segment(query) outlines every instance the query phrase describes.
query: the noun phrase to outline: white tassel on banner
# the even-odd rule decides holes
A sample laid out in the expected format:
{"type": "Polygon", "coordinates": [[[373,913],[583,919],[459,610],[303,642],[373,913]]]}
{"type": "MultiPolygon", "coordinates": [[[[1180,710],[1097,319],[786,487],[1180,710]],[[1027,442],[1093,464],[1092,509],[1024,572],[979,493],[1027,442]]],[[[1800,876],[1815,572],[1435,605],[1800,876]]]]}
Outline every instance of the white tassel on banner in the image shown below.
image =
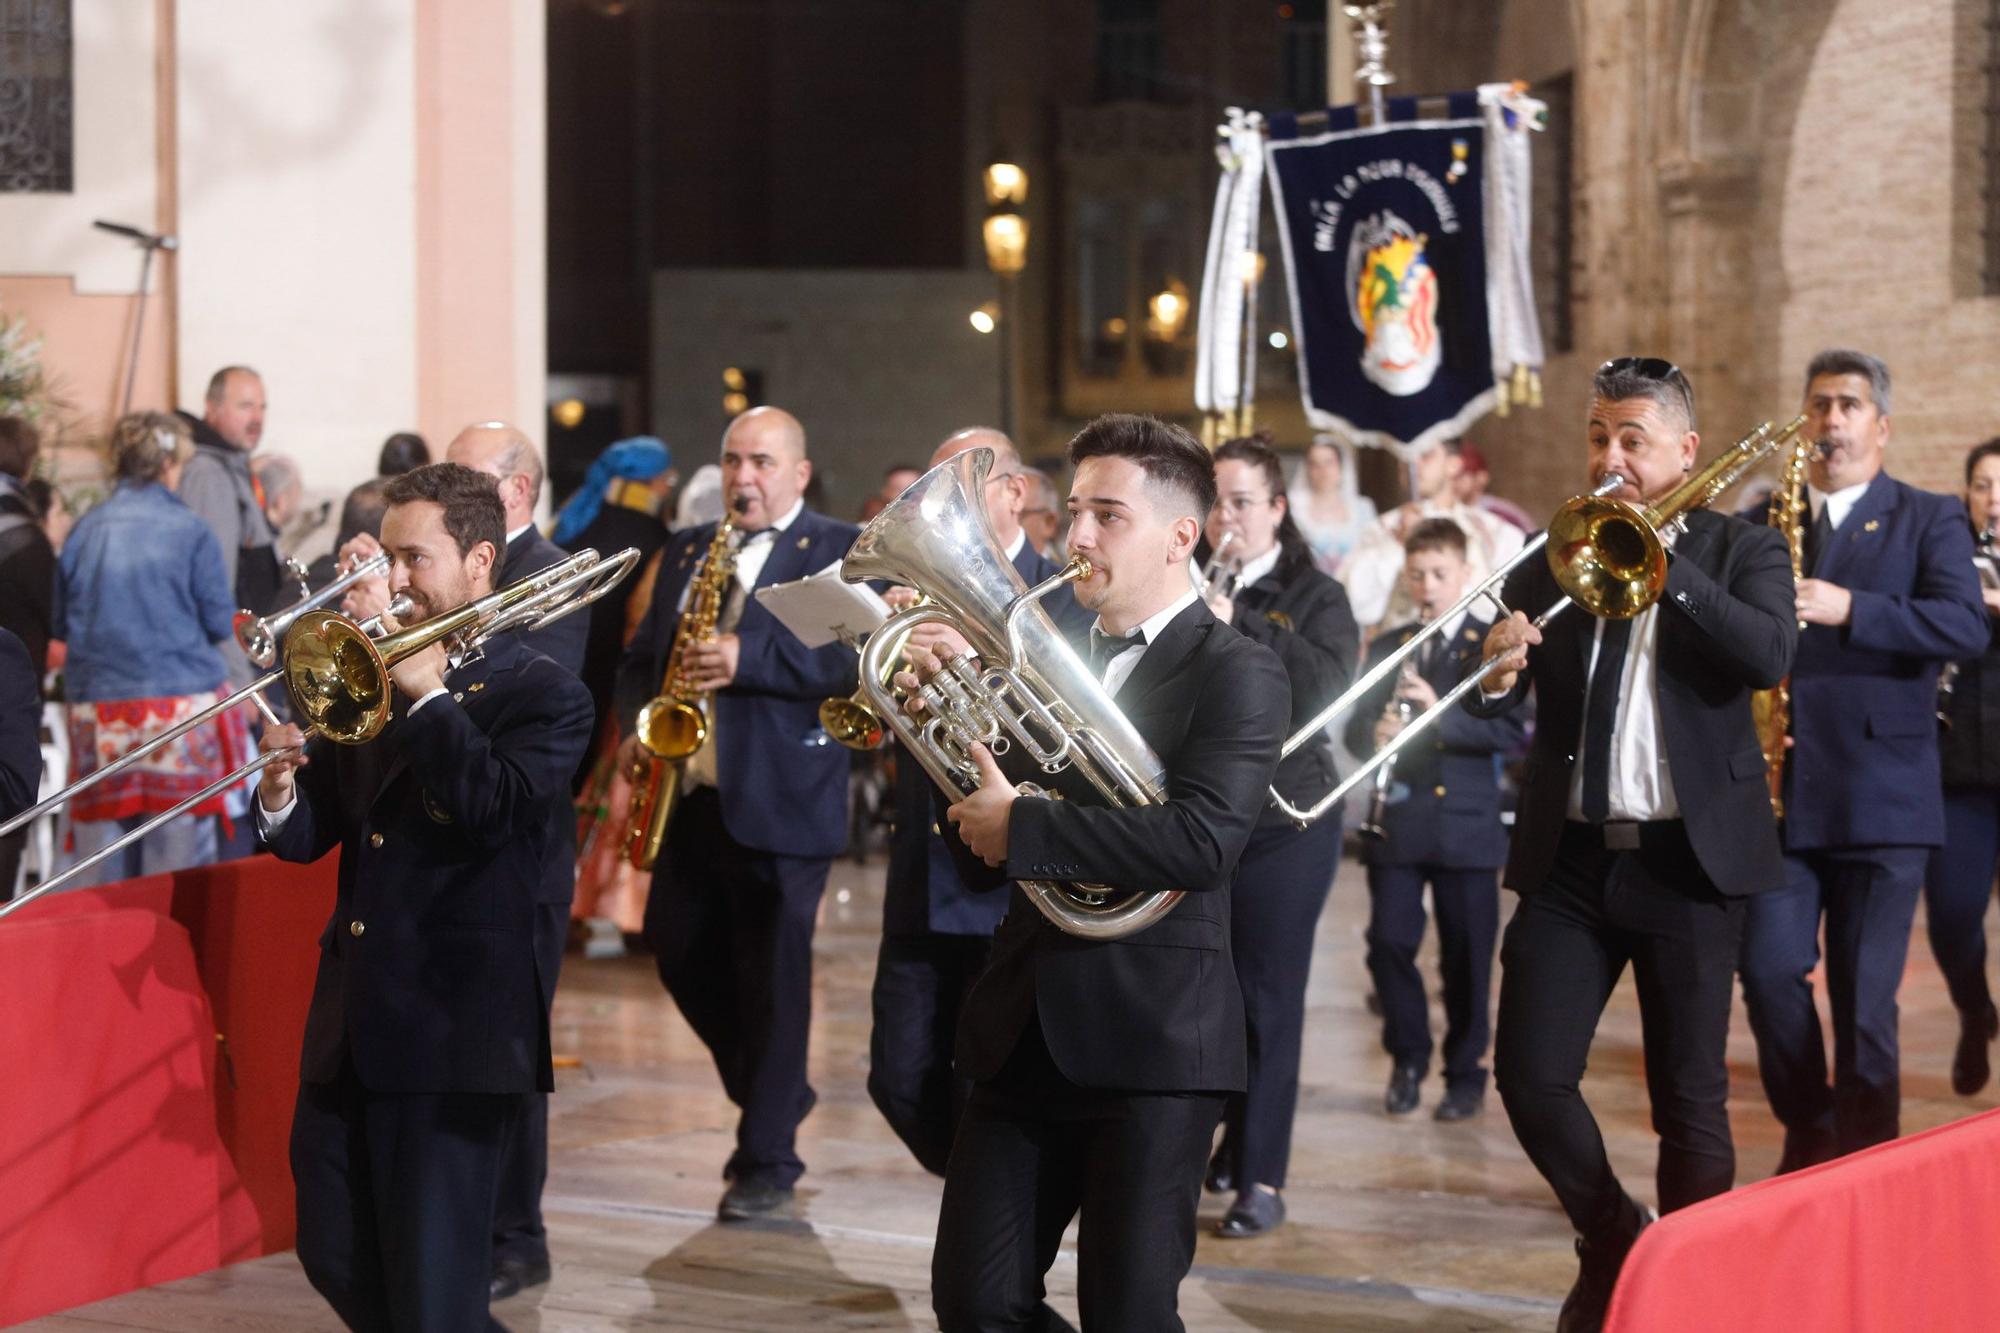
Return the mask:
{"type": "Polygon", "coordinates": [[[1546,357],[1535,305],[1530,250],[1532,217],[1530,133],[1546,123],[1546,104],[1525,94],[1525,84],[1484,84],[1477,90],[1485,127],[1488,314],[1498,414],[1506,415],[1511,405],[1540,406],[1540,372],[1546,357]]]}
{"type": "Polygon", "coordinates": [[[1254,271],[1264,176],[1264,123],[1261,114],[1230,107],[1226,124],[1218,128],[1217,154],[1223,168],[1216,195],[1198,308],[1195,404],[1206,416],[1208,433],[1234,431],[1254,397],[1254,353],[1246,355],[1245,338],[1254,338],[1255,329],[1246,329],[1246,303],[1252,293],[1245,274],[1254,271]]]}

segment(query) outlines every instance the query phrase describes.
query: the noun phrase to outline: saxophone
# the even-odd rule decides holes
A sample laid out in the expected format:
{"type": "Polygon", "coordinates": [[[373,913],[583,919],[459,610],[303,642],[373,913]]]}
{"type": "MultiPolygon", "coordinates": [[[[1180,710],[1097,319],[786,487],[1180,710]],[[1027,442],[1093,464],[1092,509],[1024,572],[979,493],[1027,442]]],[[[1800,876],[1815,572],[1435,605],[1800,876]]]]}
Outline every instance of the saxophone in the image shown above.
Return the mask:
{"type": "Polygon", "coordinates": [[[713,640],[735,571],[737,539],[733,514],[726,511],[694,576],[665,671],[661,692],[639,710],[634,729],[641,751],[628,774],[634,790],[624,848],[627,861],[636,869],[649,872],[656,863],[679,792],[683,762],[702,748],[708,737],[707,696],[689,678],[685,657],[688,646],[713,640]]]}
{"type": "MultiPolygon", "coordinates": [[[[1820,443],[1801,430],[1795,440],[1768,506],[1768,523],[1786,537],[1795,583],[1804,576],[1804,537],[1808,508],[1805,485],[1808,462],[1820,452],[1820,443]]],[[[1752,706],[1760,743],[1766,763],[1769,797],[1775,818],[1784,818],[1783,786],[1789,729],[1789,676],[1770,689],[1753,692],[1752,706]]],[[[1802,632],[1806,626],[1802,620],[1797,626],[1802,632]]]]}

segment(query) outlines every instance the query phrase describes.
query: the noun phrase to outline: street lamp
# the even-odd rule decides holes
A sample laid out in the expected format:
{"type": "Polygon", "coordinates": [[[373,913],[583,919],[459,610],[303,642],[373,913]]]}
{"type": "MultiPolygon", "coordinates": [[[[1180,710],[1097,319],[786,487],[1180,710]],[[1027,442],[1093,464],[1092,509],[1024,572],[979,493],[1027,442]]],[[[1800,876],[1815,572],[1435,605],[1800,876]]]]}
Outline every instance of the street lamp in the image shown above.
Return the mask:
{"type": "Polygon", "coordinates": [[[1029,185],[1027,170],[1001,153],[984,170],[984,189],[987,207],[982,232],[988,266],[999,280],[999,309],[1001,400],[1001,429],[1011,437],[1015,432],[1013,370],[1018,306],[1015,283],[1026,264],[1030,225],[1023,212],[1029,185]]]}

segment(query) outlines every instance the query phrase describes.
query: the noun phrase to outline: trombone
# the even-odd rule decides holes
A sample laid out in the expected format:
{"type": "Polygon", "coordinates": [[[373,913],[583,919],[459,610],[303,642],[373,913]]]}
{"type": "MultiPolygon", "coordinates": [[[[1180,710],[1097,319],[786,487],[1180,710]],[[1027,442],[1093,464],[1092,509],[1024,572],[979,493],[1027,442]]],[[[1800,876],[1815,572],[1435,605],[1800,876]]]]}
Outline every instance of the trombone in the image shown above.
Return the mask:
{"type": "MultiPolygon", "coordinates": [[[[1490,601],[1503,616],[1511,612],[1497,593],[1510,573],[1532,554],[1543,551],[1563,595],[1532,622],[1539,630],[1573,604],[1602,619],[1632,619],[1654,604],[1665,591],[1667,542],[1690,510],[1708,506],[1773,451],[1792,445],[1807,426],[1803,414],[1781,428],[1765,422],[1654,504],[1644,506],[1611,497],[1626,481],[1612,473],[1593,491],[1564,502],[1544,531],[1395,652],[1375,666],[1287,740],[1280,754],[1287,756],[1314,740],[1331,721],[1348,711],[1408,658],[1424,641],[1481,599],[1490,601]]],[[[1301,808],[1272,788],[1272,803],[1302,829],[1310,825],[1428,729],[1485,679],[1483,666],[1468,675],[1315,803],[1301,808]]]]}
{"type": "Polygon", "coordinates": [[[233,629],[237,641],[253,664],[268,672],[275,664],[284,635],[299,617],[336,599],[355,584],[369,578],[387,576],[390,564],[388,554],[379,552],[317,591],[308,591],[302,599],[283,610],[262,618],[247,610],[238,610],[233,619],[233,629]]]}
{"type": "MultiPolygon", "coordinates": [[[[493,593],[414,626],[373,638],[364,626],[323,608],[300,613],[293,621],[282,648],[282,666],[252,684],[249,695],[271,723],[277,723],[260,691],[282,679],[295,715],[307,721],[307,736],[320,735],[338,744],[361,744],[378,736],[389,721],[393,696],[390,669],[399,662],[442,643],[454,667],[475,659],[487,641],[505,632],[532,632],[607,595],[640,559],[636,548],[628,548],[606,559],[590,548],[493,593]]],[[[177,818],[297,750],[269,750],[0,908],[0,919],[66,884],[171,819],[177,818]]],[[[1,826],[1,834],[73,799],[76,794],[245,699],[233,694],[1,826]]]]}

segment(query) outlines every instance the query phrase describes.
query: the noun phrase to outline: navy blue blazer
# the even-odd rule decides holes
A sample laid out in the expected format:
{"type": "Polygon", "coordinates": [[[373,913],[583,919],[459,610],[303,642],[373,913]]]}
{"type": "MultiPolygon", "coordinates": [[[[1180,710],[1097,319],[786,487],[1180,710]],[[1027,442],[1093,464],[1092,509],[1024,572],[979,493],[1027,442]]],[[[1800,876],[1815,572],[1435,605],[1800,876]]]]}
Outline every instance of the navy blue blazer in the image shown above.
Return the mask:
{"type": "Polygon", "coordinates": [[[1786,764],[1784,837],[1787,850],[1880,845],[1940,845],[1944,834],[1935,714],[1937,677],[1942,662],[1982,654],[1989,641],[1988,623],[1972,561],[1973,547],[1960,500],[1911,487],[1883,473],[1874,478],[1806,573],[1849,590],[1854,600],[1849,624],[1839,627],[1808,625],[1801,634],[1791,681],[1792,748],[1786,764]]]}
{"type": "MultiPolygon", "coordinates": [[[[1454,705],[1420,738],[1396,754],[1391,792],[1382,817],[1387,839],[1366,845],[1363,861],[1372,865],[1424,865],[1455,869],[1498,869],[1506,860],[1509,836],[1502,822],[1496,758],[1520,747],[1526,738],[1527,708],[1517,708],[1495,716],[1479,716],[1454,705]]],[[[1454,637],[1439,644],[1424,678],[1441,697],[1480,664],[1491,621],[1468,614],[1454,637]]],[[[1397,683],[1393,676],[1364,697],[1349,714],[1346,735],[1349,750],[1365,756],[1375,749],[1373,730],[1397,683]]],[[[1371,644],[1366,665],[1371,668],[1414,637],[1420,626],[1413,622],[1379,635],[1371,644]]]]}
{"type": "MultiPolygon", "coordinates": [[[[837,642],[810,651],[752,596],[746,598],[736,632],[741,643],[735,682],[715,695],[717,767],[724,828],[737,843],[766,853],[832,858],[844,848],[847,836],[848,751],[834,743],[818,722],[817,708],[826,698],[850,695],[857,685],[858,658],[853,649],[837,642]]],[[[714,537],[714,523],[674,534],[664,550],[652,601],[621,662],[616,694],[621,726],[628,735],[640,706],[660,690],[690,577],[714,537]]],[[[759,588],[806,577],[842,560],[860,529],[804,509],[791,526],[771,539],[775,544],[755,584],[759,588]]]]}
{"type": "MultiPolygon", "coordinates": [[[[9,630],[0,629],[0,822],[9,819],[36,803],[42,768],[39,733],[41,698],[39,681],[23,641],[9,630]]],[[[0,885],[0,892],[11,891],[11,885],[0,885]]]]}
{"type": "Polygon", "coordinates": [[[504,635],[488,645],[484,656],[449,674],[452,697],[435,699],[411,716],[399,694],[395,718],[376,740],[354,747],[313,739],[297,778],[297,803],[267,845],[281,859],[305,864],[340,847],[337,902],[320,942],[319,968],[305,1031],[302,1076],[306,1082],[332,1083],[349,1056],[362,1086],[373,1091],[407,1093],[552,1091],[548,1013],[556,979],[541,962],[549,858],[567,858],[572,821],[568,783],[593,731],[590,697],[574,675],[504,635]]]}
{"type": "MultiPolygon", "coordinates": [[[[933,782],[917,761],[898,747],[896,758],[895,816],[884,897],[884,932],[901,936],[936,934],[991,936],[1007,910],[1008,894],[970,891],[961,879],[950,850],[937,831],[940,826],[933,802],[933,782]]],[[[1071,588],[1061,587],[1040,602],[1066,636],[1076,640],[1086,633],[1096,616],[1076,602],[1071,588]]],[[[1025,542],[1013,563],[1027,585],[1032,586],[1055,574],[1061,566],[1037,552],[1031,542],[1025,542]]]]}

